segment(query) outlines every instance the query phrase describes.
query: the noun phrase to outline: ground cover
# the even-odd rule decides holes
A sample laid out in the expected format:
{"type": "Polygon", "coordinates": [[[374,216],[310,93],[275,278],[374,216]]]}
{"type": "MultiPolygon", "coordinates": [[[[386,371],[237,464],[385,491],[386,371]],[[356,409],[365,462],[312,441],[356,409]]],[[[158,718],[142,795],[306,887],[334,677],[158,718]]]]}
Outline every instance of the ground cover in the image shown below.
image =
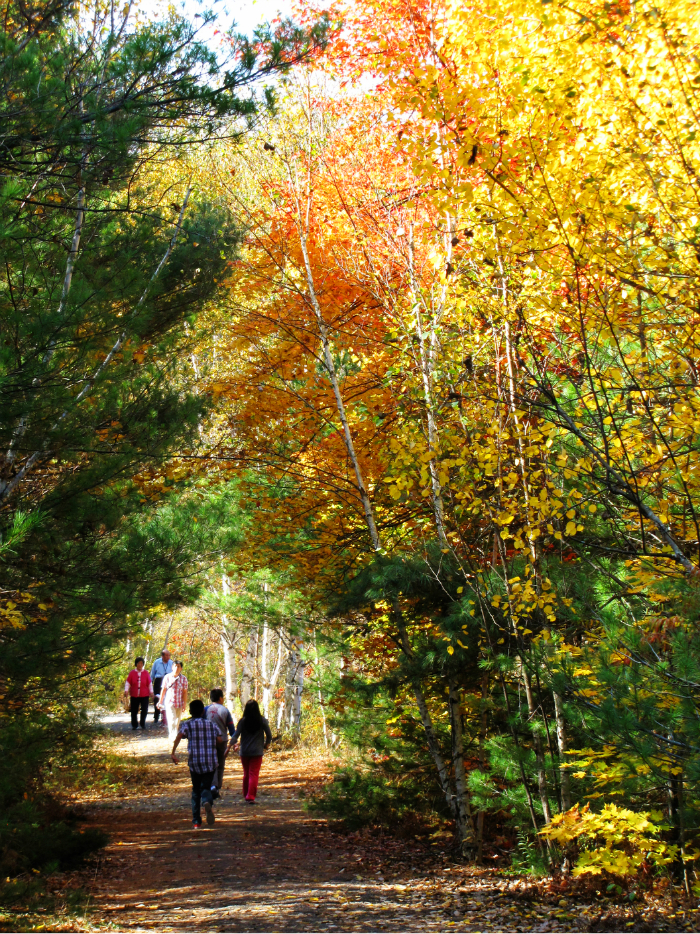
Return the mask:
{"type": "Polygon", "coordinates": [[[621,907],[593,888],[577,889],[568,882],[514,876],[498,868],[476,868],[455,860],[444,838],[428,843],[363,832],[347,833],[305,808],[300,797],[330,779],[333,763],[323,756],[289,750],[274,752],[265,759],[256,807],[245,806],[239,793],[240,767],[232,763],[214,828],[191,832],[188,774],[183,760],[178,767],[169,762],[166,736],[160,728],[132,735],[121,718],[114,718],[118,731],[112,743],[112,755],[134,764],[124,781],[101,794],[70,792],[75,809],[85,825],[106,831],[111,842],[82,869],[49,877],[46,905],[18,903],[3,913],[1,930],[100,931],[104,930],[217,932],[310,931],[692,931],[700,928],[698,907],[673,901],[668,892],[658,892],[633,909],[621,907]]]}

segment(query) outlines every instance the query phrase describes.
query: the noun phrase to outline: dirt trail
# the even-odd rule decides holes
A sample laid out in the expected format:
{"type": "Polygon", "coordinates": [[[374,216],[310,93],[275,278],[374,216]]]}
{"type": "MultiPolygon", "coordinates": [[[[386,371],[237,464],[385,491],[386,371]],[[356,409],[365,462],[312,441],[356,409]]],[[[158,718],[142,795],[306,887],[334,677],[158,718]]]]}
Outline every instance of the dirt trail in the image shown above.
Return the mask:
{"type": "MultiPolygon", "coordinates": [[[[170,760],[164,731],[150,728],[145,734],[124,732],[118,748],[149,763],[171,779],[144,797],[138,795],[91,806],[92,824],[104,828],[111,837],[91,887],[93,910],[122,929],[177,931],[228,931],[441,930],[446,929],[444,917],[430,916],[431,905],[414,904],[405,886],[358,874],[353,854],[327,828],[325,820],[315,818],[303,809],[297,796],[316,763],[283,752],[265,757],[256,805],[245,805],[240,792],[241,767],[230,757],[222,800],[216,804],[216,825],[195,832],[191,830],[190,784],[185,755],[177,768],[170,760]]],[[[111,718],[115,727],[122,727],[122,718],[111,718]]]]}
{"type": "MultiPolygon", "coordinates": [[[[112,837],[90,882],[93,923],[106,922],[112,929],[209,932],[434,931],[574,931],[613,929],[590,924],[601,914],[598,906],[544,897],[522,883],[450,863],[448,854],[426,869],[410,842],[384,843],[381,854],[329,830],[325,820],[315,818],[302,808],[297,795],[311,777],[317,778],[323,763],[284,752],[265,756],[256,806],[246,806],[240,793],[240,763],[230,760],[222,802],[217,802],[215,827],[192,832],[189,776],[184,755],[178,767],[170,762],[165,732],[152,728],[144,734],[119,733],[120,750],[156,767],[168,782],[118,800],[110,799],[90,805],[90,824],[103,827],[112,837]],[[386,854],[393,844],[402,859],[397,865],[386,854]]],[[[628,930],[692,930],[684,924],[659,927],[626,925],[628,930]]],[[[123,718],[110,718],[118,732],[127,728],[123,718]]]]}

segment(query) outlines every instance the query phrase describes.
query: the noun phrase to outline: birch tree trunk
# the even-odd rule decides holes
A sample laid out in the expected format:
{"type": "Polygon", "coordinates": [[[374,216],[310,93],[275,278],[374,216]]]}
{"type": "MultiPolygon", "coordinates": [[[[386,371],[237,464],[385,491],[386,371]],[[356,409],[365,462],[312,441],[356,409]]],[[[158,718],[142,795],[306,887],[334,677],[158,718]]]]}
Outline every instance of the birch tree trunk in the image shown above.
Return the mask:
{"type": "Polygon", "coordinates": [[[565,757],[567,749],[567,743],[566,726],[564,717],[563,700],[559,692],[553,689],[553,694],[560,761],[560,778],[561,788],[562,810],[567,812],[571,807],[570,776],[566,763],[565,757]]]}
{"type": "MultiPolygon", "coordinates": [[[[433,377],[437,346],[436,324],[442,312],[443,302],[440,303],[438,309],[424,309],[429,312],[434,311],[426,333],[423,323],[423,313],[424,301],[417,284],[415,273],[413,231],[411,231],[408,247],[409,251],[409,272],[414,305],[415,332],[418,342],[419,366],[423,390],[429,455],[428,468],[431,480],[431,497],[438,540],[443,550],[449,548],[445,529],[443,500],[437,460],[439,441],[433,399],[433,377]]],[[[441,296],[444,301],[444,288],[441,296]]],[[[451,256],[451,247],[447,259],[451,256]]]]}
{"type": "Polygon", "coordinates": [[[259,634],[257,625],[249,629],[249,640],[243,665],[243,669],[240,692],[240,700],[242,708],[244,708],[249,699],[250,701],[255,678],[258,648],[258,640],[259,634]]]}
{"type": "Polygon", "coordinates": [[[224,661],[225,681],[225,691],[226,705],[233,715],[236,696],[236,669],[235,642],[226,628],[223,628],[220,635],[224,661]]]}
{"type": "MultiPolygon", "coordinates": [[[[317,295],[308,249],[311,210],[313,200],[312,177],[312,138],[311,115],[309,110],[308,119],[308,165],[305,175],[305,189],[303,193],[298,174],[287,159],[286,166],[290,183],[295,197],[296,223],[304,265],[307,293],[306,298],[315,316],[323,352],[323,363],[332,386],[338,415],[342,425],[346,450],[354,471],[357,489],[362,505],[366,524],[374,553],[381,551],[381,543],[374,516],[371,500],[366,487],[347,416],[340,386],[331,351],[327,328],[317,295]]],[[[436,767],[441,785],[451,812],[456,816],[456,807],[448,770],[442,757],[436,735],[419,678],[413,676],[412,686],[426,736],[426,740],[436,767]]],[[[393,608],[402,646],[410,661],[414,658],[399,603],[395,599],[393,608]]],[[[443,527],[436,513],[436,522],[445,542],[443,527]]]]}
{"type": "Polygon", "coordinates": [[[475,835],[464,762],[462,711],[459,691],[455,684],[450,681],[449,688],[449,703],[452,743],[452,754],[455,779],[455,807],[458,835],[463,857],[473,858],[475,854],[475,835]]]}
{"type": "Polygon", "coordinates": [[[169,623],[162,647],[161,652],[166,650],[167,648],[174,621],[174,614],[172,614],[169,623]]]}
{"type": "MultiPolygon", "coordinates": [[[[225,678],[225,695],[226,705],[233,715],[236,695],[236,662],[235,649],[238,639],[237,629],[231,630],[228,613],[222,612],[222,628],[220,634],[220,638],[223,654],[225,678]]],[[[222,569],[221,581],[222,595],[225,600],[230,594],[230,582],[227,574],[222,569]]]]}
{"type": "MultiPolygon", "coordinates": [[[[487,672],[482,676],[481,693],[481,698],[480,721],[478,741],[479,745],[479,758],[482,771],[486,770],[487,763],[486,750],[486,744],[488,721],[488,714],[487,701],[489,694],[489,677],[487,672]]],[[[476,855],[477,863],[481,864],[483,860],[484,816],[484,811],[480,810],[477,815],[476,830],[476,846],[477,850],[476,855]]]]}
{"type": "Polygon", "coordinates": [[[284,719],[283,724],[285,730],[291,729],[292,717],[292,705],[296,667],[296,646],[291,640],[288,648],[284,700],[284,719]]]}
{"type": "Polygon", "coordinates": [[[301,645],[301,640],[295,640],[293,652],[293,661],[291,685],[290,727],[295,738],[299,738],[301,729],[302,707],[302,698],[304,683],[304,662],[302,658],[300,649],[301,645]]]}
{"type": "Polygon", "coordinates": [[[153,646],[153,641],[154,623],[153,619],[147,619],[144,626],[146,637],[146,649],[144,654],[145,662],[144,667],[149,670],[150,667],[150,662],[153,646]]]}
{"type": "Polygon", "coordinates": [[[261,687],[261,699],[265,710],[269,705],[269,684],[267,666],[268,668],[269,630],[267,620],[265,617],[263,624],[261,643],[260,660],[259,672],[261,687]]]}
{"type": "Polygon", "coordinates": [[[281,633],[278,640],[277,653],[277,657],[274,668],[263,690],[263,712],[265,717],[269,719],[269,711],[274,692],[281,670],[283,659],[283,639],[281,633]]]}
{"type": "Polygon", "coordinates": [[[521,657],[521,666],[523,683],[525,688],[530,724],[535,752],[538,783],[538,789],[544,817],[546,823],[551,822],[551,812],[548,794],[546,771],[546,767],[542,737],[538,729],[538,722],[529,674],[525,666],[525,663],[521,657]]]}
{"type": "Polygon", "coordinates": [[[322,690],[320,661],[317,646],[317,636],[314,630],[314,656],[316,671],[317,685],[319,705],[322,719],[322,723],[324,743],[325,748],[328,748],[328,737],[326,720],[324,699],[322,690]]]}

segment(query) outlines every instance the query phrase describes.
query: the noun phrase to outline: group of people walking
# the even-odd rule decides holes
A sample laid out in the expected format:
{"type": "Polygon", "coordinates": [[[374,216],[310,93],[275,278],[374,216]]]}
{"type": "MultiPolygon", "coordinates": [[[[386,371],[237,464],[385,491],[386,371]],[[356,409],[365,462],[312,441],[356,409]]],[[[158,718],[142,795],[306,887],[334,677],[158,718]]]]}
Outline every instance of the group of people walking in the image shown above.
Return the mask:
{"type": "Polygon", "coordinates": [[[188,763],[192,785],[192,814],[193,830],[202,828],[202,806],[209,826],[215,823],[213,804],[221,795],[226,760],[231,751],[239,753],[243,772],[242,793],[247,804],[254,805],[263,755],[273,739],[269,724],[262,714],[256,700],[249,700],[235,729],[231,713],[223,704],[224,692],[217,688],[211,690],[209,706],[198,698],[189,703],[190,718],[182,722],[182,717],[188,701],[188,681],[182,673],[182,661],[171,661],[169,652],[164,650],[149,672],[145,670],[145,661],[141,656],[135,660],[135,666],[126,679],[124,694],[129,697],[132,729],[146,728],[149,699],[154,702],[154,723],[162,712],[172,747],[171,758],[175,765],[179,763],[176,751],[182,739],[188,740],[188,763]]]}
{"type": "Polygon", "coordinates": [[[129,673],[124,686],[124,695],[129,702],[132,730],[146,729],[149,701],[154,703],[154,723],[158,723],[162,713],[163,725],[168,728],[171,741],[178,731],[181,718],[188,701],[188,680],[182,673],[183,663],[177,660],[173,661],[169,650],[164,649],[151,668],[150,674],[145,668],[145,661],[143,657],[136,657],[135,668],[129,673]]]}

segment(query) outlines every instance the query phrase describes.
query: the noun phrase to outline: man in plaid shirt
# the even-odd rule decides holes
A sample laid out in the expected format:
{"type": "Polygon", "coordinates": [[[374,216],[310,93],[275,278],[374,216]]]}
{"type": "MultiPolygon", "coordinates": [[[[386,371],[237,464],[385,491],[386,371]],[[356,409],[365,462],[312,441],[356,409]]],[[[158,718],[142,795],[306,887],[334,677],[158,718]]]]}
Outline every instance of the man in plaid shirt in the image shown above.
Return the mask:
{"type": "Polygon", "coordinates": [[[171,755],[172,761],[177,765],[179,761],[175,753],[181,739],[188,738],[188,762],[192,784],[192,810],[193,830],[199,830],[202,825],[200,805],[203,805],[206,815],[207,826],[212,826],[214,821],[212,786],[214,773],[218,768],[217,747],[225,744],[225,739],[217,724],[206,719],[204,703],[200,700],[194,700],[189,704],[190,720],[183,722],[175,739],[171,755]]]}

